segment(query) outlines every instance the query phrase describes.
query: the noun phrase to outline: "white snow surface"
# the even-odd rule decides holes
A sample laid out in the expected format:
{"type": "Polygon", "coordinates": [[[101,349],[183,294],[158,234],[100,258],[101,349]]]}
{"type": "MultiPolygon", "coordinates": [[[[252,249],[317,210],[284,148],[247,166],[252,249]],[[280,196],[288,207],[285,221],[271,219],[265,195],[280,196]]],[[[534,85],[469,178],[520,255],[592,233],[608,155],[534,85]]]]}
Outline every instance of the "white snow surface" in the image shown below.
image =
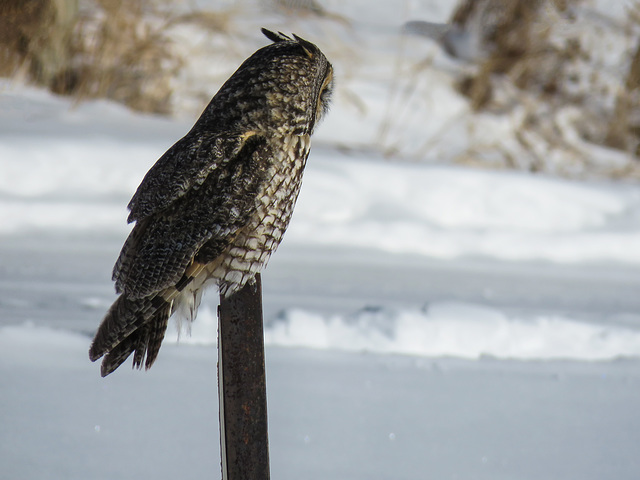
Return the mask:
{"type": "MultiPolygon", "coordinates": [[[[428,357],[454,357],[472,359],[487,357],[524,360],[567,360],[598,361],[640,357],[640,331],[627,327],[587,323],[556,315],[542,315],[531,318],[517,317],[487,306],[454,302],[436,302],[421,310],[394,310],[379,308],[368,308],[346,315],[323,315],[299,309],[287,310],[266,325],[265,344],[269,346],[295,347],[379,354],[398,354],[428,357]]],[[[166,341],[196,345],[217,345],[217,315],[208,308],[203,308],[187,335],[175,329],[167,334],[166,341]]]]}
{"type": "Polygon", "coordinates": [[[449,356],[462,358],[477,359],[487,356],[508,359],[533,360],[538,359],[609,360],[621,357],[640,357],[640,332],[633,329],[587,324],[560,317],[544,316],[528,320],[512,318],[500,311],[482,306],[453,303],[437,303],[429,306],[426,311],[363,311],[346,318],[334,316],[328,318],[298,310],[289,311],[266,331],[266,342],[271,345],[294,346],[387,354],[391,353],[433,357],[449,356]]]}
{"type": "Polygon", "coordinates": [[[516,173],[490,172],[480,170],[360,161],[343,158],[328,158],[318,154],[311,161],[288,241],[329,245],[345,245],[440,258],[454,258],[464,256],[484,256],[506,260],[543,260],[553,262],[588,262],[611,261],[632,264],[640,263],[640,252],[634,247],[640,240],[640,223],[636,216],[640,200],[640,189],[618,185],[576,183],[516,173]]]}
{"type": "MultiPolygon", "coordinates": [[[[548,478],[595,480],[606,478],[633,480],[638,474],[637,451],[638,431],[637,400],[640,392],[637,362],[596,363],[463,361],[447,359],[425,360],[400,357],[272,348],[267,348],[267,368],[271,470],[273,478],[321,480],[332,477],[356,480],[455,478],[542,480],[548,478]]],[[[0,422],[0,475],[7,479],[175,479],[220,478],[216,388],[216,354],[214,348],[165,345],[155,366],[145,374],[121,368],[117,374],[102,380],[86,356],[87,336],[25,326],[0,329],[0,422]]]]}

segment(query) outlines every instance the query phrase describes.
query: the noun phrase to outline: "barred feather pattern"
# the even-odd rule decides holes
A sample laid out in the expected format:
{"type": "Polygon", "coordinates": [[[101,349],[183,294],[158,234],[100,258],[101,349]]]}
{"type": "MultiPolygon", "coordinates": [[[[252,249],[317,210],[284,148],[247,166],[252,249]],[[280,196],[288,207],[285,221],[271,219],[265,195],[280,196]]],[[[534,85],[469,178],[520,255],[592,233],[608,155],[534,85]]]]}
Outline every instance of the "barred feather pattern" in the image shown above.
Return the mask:
{"type": "MultiPolygon", "coordinates": [[[[255,278],[255,274],[263,268],[280,243],[291,218],[302,182],[302,176],[310,148],[310,139],[308,135],[286,137],[283,142],[287,147],[280,150],[267,174],[267,181],[263,183],[264,188],[257,197],[258,203],[255,213],[243,228],[239,230],[230,244],[221,252],[214,248],[209,253],[205,247],[195,254],[194,259],[181,278],[174,286],[141,298],[128,296],[126,288],[107,313],[96,335],[90,350],[90,359],[94,361],[104,356],[101,368],[102,377],[111,374],[134,352],[133,368],[150,368],[156,360],[168,323],[168,318],[176,312],[181,315],[178,321],[185,320],[190,323],[196,317],[203,291],[209,284],[217,284],[221,295],[230,295],[255,278]]],[[[135,249],[137,241],[132,237],[125,247],[135,249]]]]}
{"type": "Polygon", "coordinates": [[[244,62],[214,97],[189,133],[166,152],[148,172],[129,204],[129,221],[136,222],[120,253],[113,270],[116,292],[120,294],[102,321],[89,352],[92,362],[102,358],[102,376],[110,374],[132,355],[134,368],[150,368],[156,359],[170,318],[173,314],[190,322],[195,318],[203,291],[208,285],[216,284],[221,295],[229,296],[254,279],[278,246],[289,223],[301,185],[314,127],[327,110],[333,78],[332,67],[316,46],[296,36],[263,31],[274,43],[261,49],[244,62]]]}
{"type": "Polygon", "coordinates": [[[89,352],[90,359],[94,361],[104,356],[101,368],[101,375],[105,376],[111,373],[116,369],[134,352],[134,367],[141,368],[143,361],[148,369],[155,360],[165,333],[171,310],[171,302],[164,299],[162,295],[131,300],[122,294],[111,307],[107,313],[95,337],[89,352]]]}

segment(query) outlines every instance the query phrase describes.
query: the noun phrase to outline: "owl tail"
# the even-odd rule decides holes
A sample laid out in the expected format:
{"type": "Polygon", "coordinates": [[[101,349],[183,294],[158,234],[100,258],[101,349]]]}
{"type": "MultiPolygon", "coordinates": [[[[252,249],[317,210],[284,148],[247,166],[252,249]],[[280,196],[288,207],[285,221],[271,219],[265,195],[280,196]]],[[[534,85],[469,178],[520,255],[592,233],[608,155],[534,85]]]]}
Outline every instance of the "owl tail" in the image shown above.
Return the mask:
{"type": "Polygon", "coordinates": [[[133,367],[141,369],[144,362],[145,369],[149,369],[155,361],[164,337],[171,311],[172,303],[159,295],[137,299],[131,299],[122,294],[110,308],[102,322],[95,336],[89,351],[90,361],[95,361],[104,356],[101,367],[101,374],[104,378],[115,370],[134,352],[133,367]]]}

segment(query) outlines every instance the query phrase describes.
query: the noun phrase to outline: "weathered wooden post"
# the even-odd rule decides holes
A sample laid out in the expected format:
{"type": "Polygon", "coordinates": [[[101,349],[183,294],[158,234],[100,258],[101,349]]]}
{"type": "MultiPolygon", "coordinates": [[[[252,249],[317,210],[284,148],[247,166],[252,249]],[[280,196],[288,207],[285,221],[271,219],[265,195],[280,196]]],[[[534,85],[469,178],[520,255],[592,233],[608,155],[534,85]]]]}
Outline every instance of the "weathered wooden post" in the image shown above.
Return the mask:
{"type": "Polygon", "coordinates": [[[220,420],[221,459],[223,480],[266,480],[270,479],[268,437],[266,385],[261,280],[259,273],[253,285],[247,284],[240,290],[227,298],[221,296],[218,314],[219,319],[218,342],[218,373],[220,420]]]}

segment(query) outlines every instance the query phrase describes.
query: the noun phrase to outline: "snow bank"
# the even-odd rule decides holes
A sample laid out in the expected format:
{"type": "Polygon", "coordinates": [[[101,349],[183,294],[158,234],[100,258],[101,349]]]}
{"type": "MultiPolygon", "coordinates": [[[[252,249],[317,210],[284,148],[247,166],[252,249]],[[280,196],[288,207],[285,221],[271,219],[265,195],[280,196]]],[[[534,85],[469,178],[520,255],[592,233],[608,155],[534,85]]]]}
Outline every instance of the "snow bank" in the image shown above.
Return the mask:
{"type": "MultiPolygon", "coordinates": [[[[287,310],[265,326],[265,342],[267,346],[298,347],[326,350],[408,355],[424,357],[455,357],[469,359],[479,359],[486,356],[504,359],[533,360],[564,359],[578,361],[603,361],[627,357],[640,358],[640,331],[619,326],[585,323],[557,315],[539,315],[526,318],[510,315],[497,309],[479,305],[453,302],[436,302],[421,310],[397,310],[378,308],[368,308],[350,315],[323,316],[314,312],[296,309],[287,310]]],[[[76,349],[80,345],[88,349],[89,339],[81,334],[26,325],[0,327],[0,348],[7,354],[28,344],[41,351],[65,346],[76,349]]],[[[215,345],[217,340],[217,317],[213,310],[203,306],[189,332],[178,332],[174,325],[169,326],[165,344],[180,343],[185,349],[189,345],[215,345]]]]}
{"type": "MultiPolygon", "coordinates": [[[[323,316],[314,312],[296,309],[287,310],[265,327],[265,345],[386,354],[398,354],[431,357],[453,357],[476,359],[486,356],[507,359],[536,360],[567,359],[581,361],[599,361],[627,357],[640,357],[640,332],[629,328],[579,322],[573,319],[556,315],[535,315],[527,318],[509,315],[497,309],[479,305],[453,302],[436,302],[421,310],[395,310],[379,308],[368,308],[350,315],[323,316]]],[[[165,341],[199,345],[216,344],[217,318],[212,309],[202,308],[190,334],[178,335],[177,330],[171,327],[165,341]]]]}
{"type": "Polygon", "coordinates": [[[639,263],[640,223],[636,214],[640,206],[640,189],[631,186],[572,182],[520,174],[406,164],[369,162],[318,155],[310,162],[294,220],[287,236],[287,241],[311,244],[373,248],[392,252],[417,254],[437,258],[450,258],[475,255],[511,260],[545,260],[557,262],[582,262],[611,261],[639,263]]]}
{"type": "Polygon", "coordinates": [[[640,332],[622,328],[588,324],[557,316],[540,316],[529,319],[511,317],[498,310],[481,306],[453,303],[434,303],[423,311],[390,311],[382,309],[365,310],[347,317],[336,316],[328,317],[297,310],[288,311],[266,331],[267,344],[287,346],[300,346],[312,348],[402,354],[432,357],[449,356],[472,359],[488,356],[509,359],[535,360],[565,359],[590,361],[640,356],[640,332]]]}

